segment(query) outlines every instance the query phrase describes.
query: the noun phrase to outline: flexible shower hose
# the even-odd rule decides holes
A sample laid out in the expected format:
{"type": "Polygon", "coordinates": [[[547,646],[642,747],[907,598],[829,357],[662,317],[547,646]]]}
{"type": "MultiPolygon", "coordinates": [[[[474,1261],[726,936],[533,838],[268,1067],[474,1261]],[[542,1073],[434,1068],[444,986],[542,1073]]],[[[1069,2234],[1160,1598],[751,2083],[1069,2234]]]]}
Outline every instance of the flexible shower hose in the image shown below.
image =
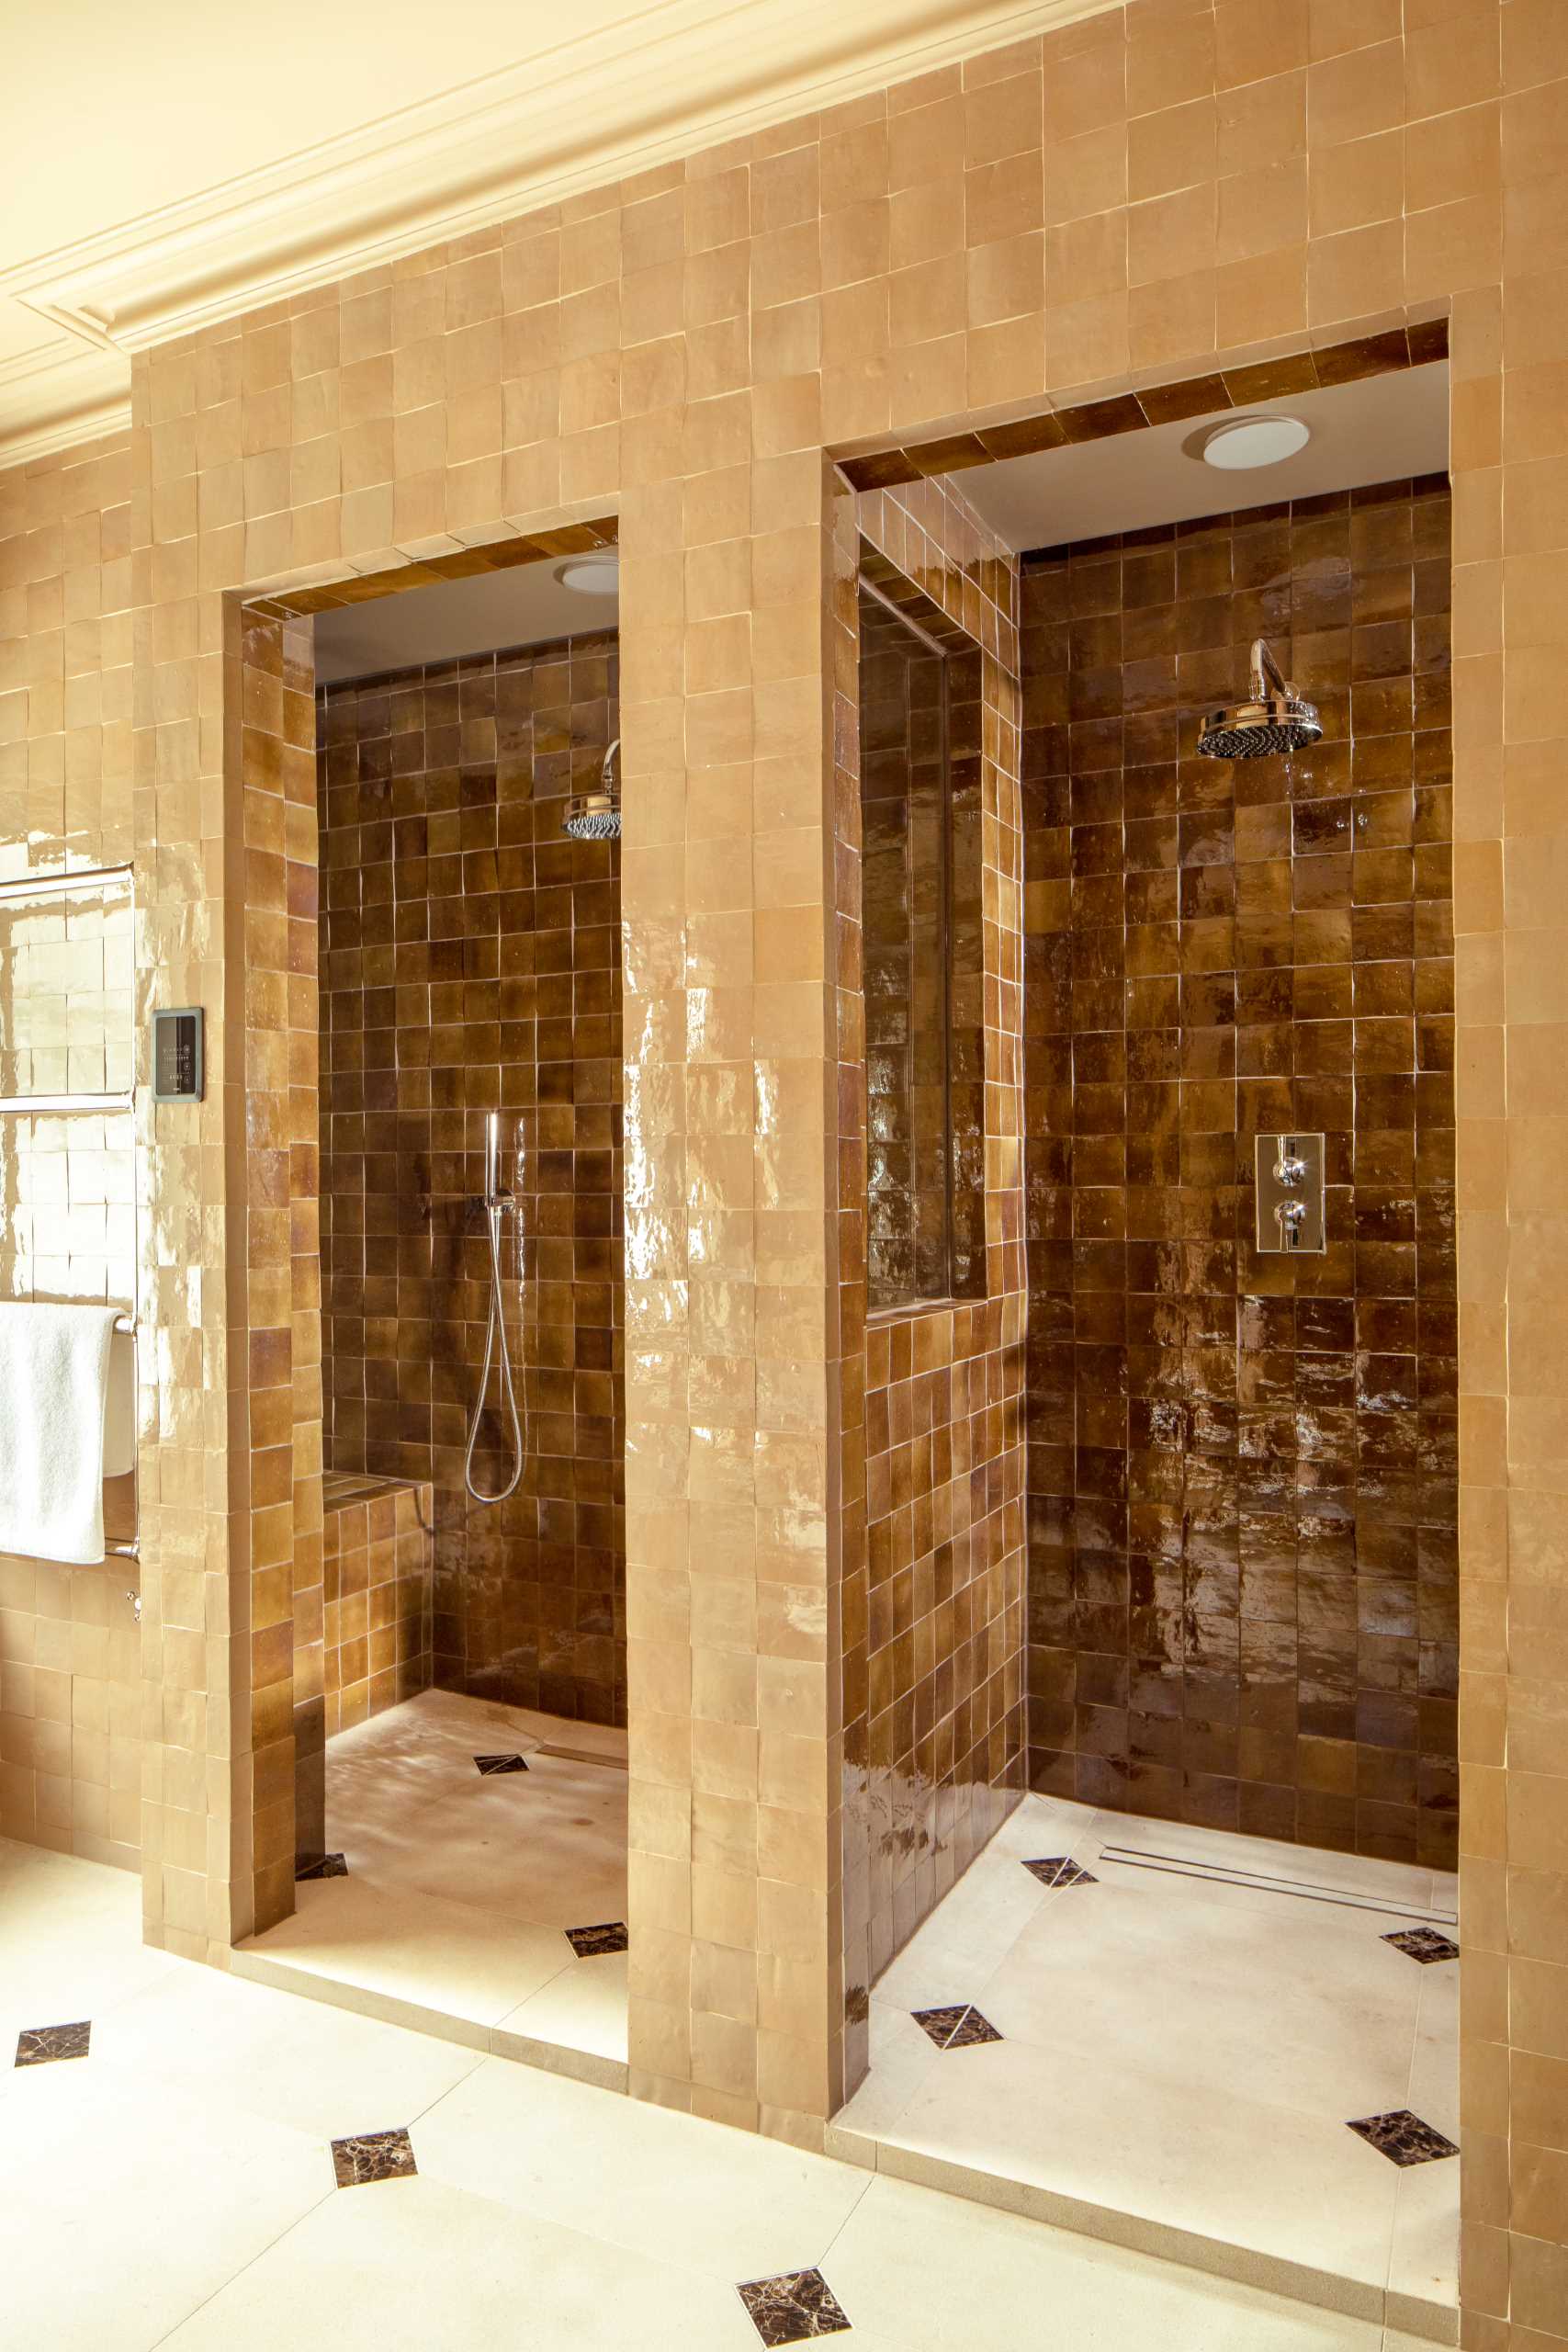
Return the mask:
{"type": "Polygon", "coordinates": [[[469,1495],[483,1505],[506,1500],[515,1490],[522,1477],[524,1459],[522,1431],[514,1392],[513,1370],[504,1317],[500,1239],[502,1222],[509,1203],[502,1200],[485,1203],[491,1277],[490,1308],[480,1384],[470,1420],[465,1461],[465,1485],[469,1495]],[[475,1484],[473,1460],[498,1342],[501,1391],[510,1429],[513,1467],[508,1483],[496,1493],[486,1493],[475,1484]]]}

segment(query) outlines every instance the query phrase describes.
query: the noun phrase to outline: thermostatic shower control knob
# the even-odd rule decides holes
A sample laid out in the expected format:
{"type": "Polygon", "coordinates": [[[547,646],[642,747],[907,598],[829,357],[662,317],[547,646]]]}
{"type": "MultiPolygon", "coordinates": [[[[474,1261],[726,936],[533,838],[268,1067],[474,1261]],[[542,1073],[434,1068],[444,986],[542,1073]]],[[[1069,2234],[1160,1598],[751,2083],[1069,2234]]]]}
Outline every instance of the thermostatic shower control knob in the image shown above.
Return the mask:
{"type": "Polygon", "coordinates": [[[1256,1246],[1260,1252],[1319,1255],[1325,1250],[1325,1137],[1321,1135],[1299,1132],[1259,1134],[1254,1141],[1255,1215],[1256,1246]]]}

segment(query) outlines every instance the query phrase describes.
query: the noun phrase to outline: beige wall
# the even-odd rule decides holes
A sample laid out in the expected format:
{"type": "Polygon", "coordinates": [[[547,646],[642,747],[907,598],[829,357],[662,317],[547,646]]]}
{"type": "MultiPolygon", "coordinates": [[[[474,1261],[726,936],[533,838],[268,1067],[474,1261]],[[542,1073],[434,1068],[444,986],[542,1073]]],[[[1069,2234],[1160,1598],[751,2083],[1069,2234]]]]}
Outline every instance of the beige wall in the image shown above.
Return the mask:
{"type": "MultiPolygon", "coordinates": [[[[618,509],[624,542],[634,2072],[639,2090],[810,2139],[838,2088],[837,1879],[839,1566],[830,1441],[841,1377],[828,1159],[838,1148],[826,967],[833,703],[822,591],[832,566],[822,450],[923,435],[973,413],[996,416],[1452,308],[1457,915],[1461,1021],[1465,2293],[1469,2343],[1540,2348],[1568,2340],[1568,1722],[1562,1517],[1568,1228],[1559,1202],[1567,1012],[1562,662],[1568,571],[1568,52],[1559,0],[1148,0],[234,322],[138,362],[130,492],[133,559],[91,544],[108,503],[51,513],[75,464],[48,461],[6,492],[5,838],[46,863],[68,827],[29,809],[130,787],[144,894],[143,956],[163,994],[221,1014],[226,907],[244,864],[224,846],[222,595],[316,567],[370,570],[562,514],[618,509]],[[113,784],[69,779],[61,584],[135,629],[133,733],[104,732],[113,784]]],[[[175,1950],[221,1953],[247,1877],[249,1658],[231,1612],[225,1253],[238,1245],[237,1075],[222,1062],[200,1114],[144,1115],[141,1318],[161,1330],[143,1408],[150,1932],[175,1950]]]]}
{"type": "MultiPolygon", "coordinates": [[[[134,607],[144,600],[145,561],[134,559],[130,450],[123,435],[39,468],[0,473],[0,881],[35,870],[119,865],[131,855],[131,719],[134,607]]],[[[0,1833],[134,1868],[140,1843],[141,1689],[135,1615],[125,1593],[137,1583],[133,1564],[84,1571],[0,1555],[0,1833]]],[[[136,1140],[132,1113],[0,1115],[0,1295],[132,1304],[136,1279],[136,1140]]]]}

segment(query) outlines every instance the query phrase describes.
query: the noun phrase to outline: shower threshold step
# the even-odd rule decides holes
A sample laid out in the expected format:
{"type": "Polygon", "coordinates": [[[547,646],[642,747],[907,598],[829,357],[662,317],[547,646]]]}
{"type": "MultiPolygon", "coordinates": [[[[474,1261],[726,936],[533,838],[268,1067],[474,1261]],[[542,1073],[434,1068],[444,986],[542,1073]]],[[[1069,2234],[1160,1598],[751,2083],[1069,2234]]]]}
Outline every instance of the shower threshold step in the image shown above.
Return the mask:
{"type": "Polygon", "coordinates": [[[380,1886],[352,1875],[298,1884],[295,1915],[233,1949],[232,1973],[281,1990],[613,2090],[626,2088],[625,1955],[578,1959],[562,1928],[502,1918],[427,1894],[380,1886]]]}

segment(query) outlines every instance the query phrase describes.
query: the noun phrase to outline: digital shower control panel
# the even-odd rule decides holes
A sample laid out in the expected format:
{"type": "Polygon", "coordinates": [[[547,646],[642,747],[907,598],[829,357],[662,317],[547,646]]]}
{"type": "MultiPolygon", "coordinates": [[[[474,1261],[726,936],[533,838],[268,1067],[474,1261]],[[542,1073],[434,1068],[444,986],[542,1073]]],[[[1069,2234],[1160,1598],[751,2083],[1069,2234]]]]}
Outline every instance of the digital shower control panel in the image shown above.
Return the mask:
{"type": "Polygon", "coordinates": [[[1259,1252],[1320,1255],[1325,1251],[1325,1137],[1321,1133],[1259,1134],[1255,1140],[1257,1216],[1257,1247],[1259,1252]]]}
{"type": "Polygon", "coordinates": [[[199,1007],[153,1012],[153,1099],[158,1102],[199,1101],[204,1090],[204,1015],[199,1007]]]}

